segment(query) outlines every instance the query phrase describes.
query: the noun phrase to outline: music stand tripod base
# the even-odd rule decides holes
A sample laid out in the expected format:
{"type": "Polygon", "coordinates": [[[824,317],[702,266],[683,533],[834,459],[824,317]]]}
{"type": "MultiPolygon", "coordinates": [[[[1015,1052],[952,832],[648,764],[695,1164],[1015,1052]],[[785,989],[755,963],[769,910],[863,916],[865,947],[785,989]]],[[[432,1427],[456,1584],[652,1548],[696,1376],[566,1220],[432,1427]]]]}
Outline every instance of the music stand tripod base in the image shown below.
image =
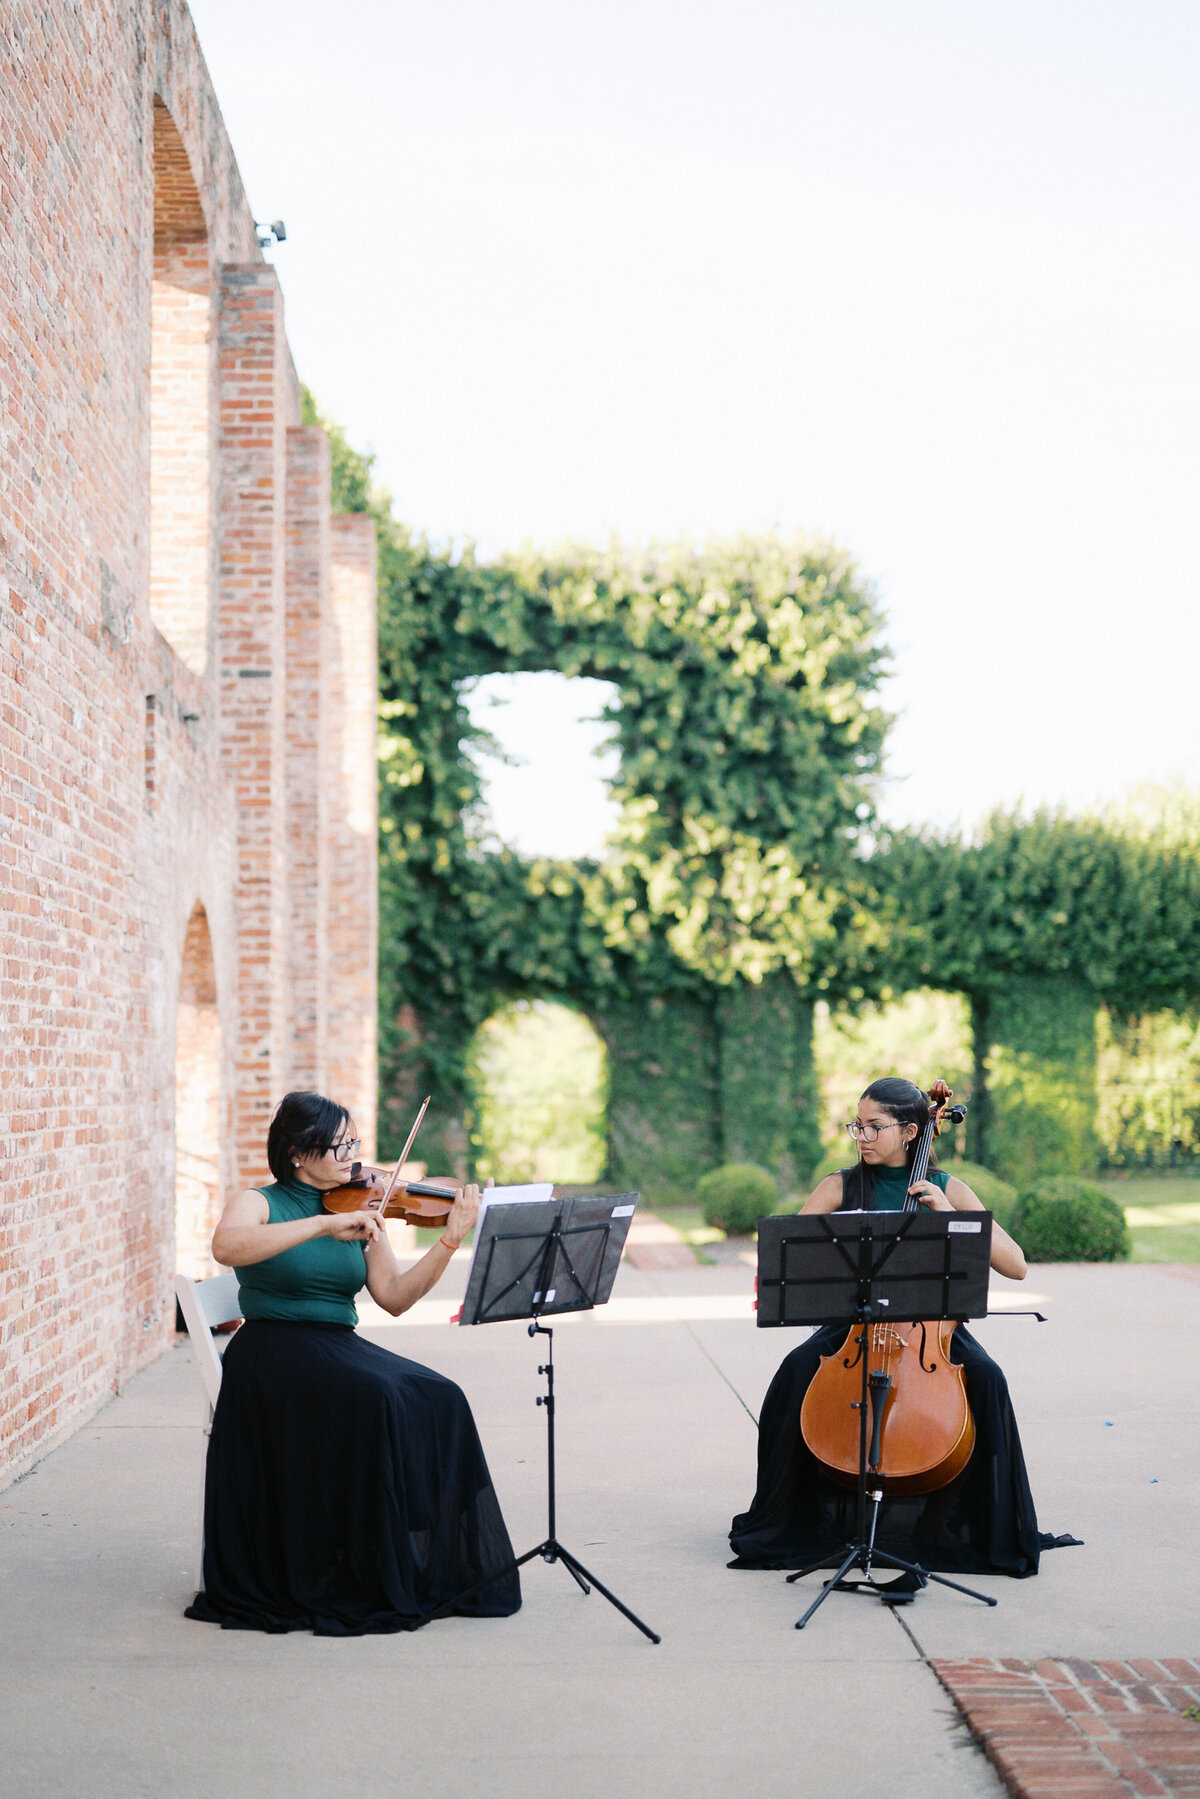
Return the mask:
{"type": "MultiPolygon", "coordinates": [[[[902,1603],[916,1595],[906,1589],[902,1595],[895,1593],[891,1585],[881,1585],[871,1578],[871,1566],[878,1564],[910,1574],[916,1578],[920,1591],[932,1580],[994,1608],[999,1604],[997,1599],[875,1548],[873,1544],[874,1517],[869,1540],[848,1545],[845,1559],[795,1625],[801,1631],[831,1592],[840,1591],[875,1593],[885,1605],[902,1603]],[[845,1578],[857,1564],[866,1576],[862,1582],[851,1582],[845,1578]]],[[[829,1565],[828,1554],[788,1575],[787,1582],[791,1584],[829,1565]]]]}

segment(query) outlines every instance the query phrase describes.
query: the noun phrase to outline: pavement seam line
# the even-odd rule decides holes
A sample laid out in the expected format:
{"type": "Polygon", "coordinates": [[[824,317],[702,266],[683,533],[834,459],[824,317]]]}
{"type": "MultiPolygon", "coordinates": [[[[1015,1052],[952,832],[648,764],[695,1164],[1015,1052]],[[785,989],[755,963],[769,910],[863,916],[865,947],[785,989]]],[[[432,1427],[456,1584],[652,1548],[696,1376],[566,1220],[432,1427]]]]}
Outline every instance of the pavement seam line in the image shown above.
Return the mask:
{"type": "MultiPolygon", "coordinates": [[[[683,1320],[684,1328],[693,1342],[729,1389],[751,1420],[757,1432],[759,1424],[758,1418],[733,1382],[708,1350],[696,1333],[694,1326],[689,1321],[683,1320]]],[[[663,1291],[649,1276],[649,1271],[641,1270],[652,1292],[659,1298],[667,1297],[663,1291]]]]}
{"type": "Polygon", "coordinates": [[[715,1370],[748,1415],[757,1430],[759,1421],[757,1417],[737,1388],[697,1335],[693,1326],[685,1320],[685,1328],[700,1352],[715,1370]]]}

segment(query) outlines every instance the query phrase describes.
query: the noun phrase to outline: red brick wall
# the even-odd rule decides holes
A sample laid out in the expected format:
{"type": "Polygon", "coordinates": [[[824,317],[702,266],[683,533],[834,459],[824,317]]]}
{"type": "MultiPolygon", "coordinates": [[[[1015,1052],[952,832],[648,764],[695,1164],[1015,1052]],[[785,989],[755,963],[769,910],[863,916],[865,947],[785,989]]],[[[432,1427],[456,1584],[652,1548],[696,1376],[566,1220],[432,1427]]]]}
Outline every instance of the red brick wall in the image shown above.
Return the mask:
{"type": "MultiPolygon", "coordinates": [[[[364,653],[374,593],[362,525],[354,527],[354,728],[341,728],[345,676],[314,682],[310,619],[289,618],[288,499],[307,483],[307,587],[328,592],[320,449],[298,427],[298,398],[275,275],[264,259],[187,9],[176,4],[12,0],[0,40],[0,663],[0,1363],[0,1482],[13,1476],[169,1340],[179,1181],[180,1252],[199,1262],[215,1204],[234,1182],[262,1169],[266,1122],[293,1069],[341,1068],[322,1039],[322,970],[337,965],[360,1006],[374,988],[373,920],[313,886],[313,827],[337,787],[354,789],[360,826],[374,765],[361,711],[372,711],[364,653]],[[295,688],[297,769],[288,771],[289,696],[295,688]],[[293,1013],[291,971],[308,969],[302,1002],[293,1013]]],[[[373,1018],[354,1020],[343,1000],[338,1042],[353,1041],[355,1080],[373,1085],[373,1018]]],[[[359,888],[375,889],[363,831],[355,839],[359,888]]],[[[329,608],[320,628],[340,644],[329,608]]]]}
{"type": "Polygon", "coordinates": [[[284,1044],[285,904],[283,762],[286,681],[284,579],[286,413],[279,403],[285,356],[281,298],[274,270],[259,262],[223,268],[219,334],[220,452],[223,486],[220,520],[220,702],[223,757],[233,789],[237,835],[238,1009],[234,1026],[237,1091],[235,1128],[239,1178],[248,1186],[266,1177],[265,1142],[270,1117],[280,1091],[284,1044]]]}
{"type": "Polygon", "coordinates": [[[204,674],[208,656],[211,526],[213,274],[203,209],[181,138],[162,100],[154,99],[154,249],[151,319],[150,613],[154,623],[191,669],[204,674]]]}

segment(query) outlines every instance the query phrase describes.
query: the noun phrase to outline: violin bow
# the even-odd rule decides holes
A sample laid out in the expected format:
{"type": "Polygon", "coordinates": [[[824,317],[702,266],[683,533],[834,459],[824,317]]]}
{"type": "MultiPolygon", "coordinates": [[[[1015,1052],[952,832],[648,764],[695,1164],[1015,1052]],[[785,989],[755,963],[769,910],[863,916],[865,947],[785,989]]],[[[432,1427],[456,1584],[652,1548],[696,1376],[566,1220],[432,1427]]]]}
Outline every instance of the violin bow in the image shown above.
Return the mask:
{"type": "Polygon", "coordinates": [[[407,1160],[426,1111],[431,1100],[431,1096],[427,1096],[421,1105],[400,1157],[397,1161],[385,1192],[377,1210],[378,1216],[382,1219],[389,1201],[397,1184],[401,1170],[407,1160]]]}

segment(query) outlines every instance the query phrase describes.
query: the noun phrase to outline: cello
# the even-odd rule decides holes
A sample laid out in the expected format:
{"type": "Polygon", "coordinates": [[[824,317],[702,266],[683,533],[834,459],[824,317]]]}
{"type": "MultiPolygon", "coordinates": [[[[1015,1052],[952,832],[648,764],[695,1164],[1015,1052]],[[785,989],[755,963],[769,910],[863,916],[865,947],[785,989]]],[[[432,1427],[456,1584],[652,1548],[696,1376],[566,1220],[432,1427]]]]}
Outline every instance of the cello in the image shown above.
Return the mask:
{"type": "MultiPolygon", "coordinates": [[[[965,1468],[975,1445],[975,1423],[966,1394],[964,1369],[950,1361],[948,1349],[958,1321],[944,1320],[933,1323],[875,1322],[852,1326],[836,1354],[823,1357],[801,1404],[801,1431],[806,1445],[833,1481],[848,1488],[858,1485],[862,1357],[868,1356],[872,1429],[868,1466],[870,1481],[886,1494],[927,1494],[948,1484],[965,1468]]],[[[966,1108],[949,1106],[953,1090],[942,1079],[931,1083],[929,1114],[918,1140],[910,1173],[910,1187],[926,1179],[932,1146],[943,1118],[960,1123],[966,1108]]],[[[905,1211],[917,1210],[921,1202],[910,1192],[905,1199],[905,1211]]]]}

